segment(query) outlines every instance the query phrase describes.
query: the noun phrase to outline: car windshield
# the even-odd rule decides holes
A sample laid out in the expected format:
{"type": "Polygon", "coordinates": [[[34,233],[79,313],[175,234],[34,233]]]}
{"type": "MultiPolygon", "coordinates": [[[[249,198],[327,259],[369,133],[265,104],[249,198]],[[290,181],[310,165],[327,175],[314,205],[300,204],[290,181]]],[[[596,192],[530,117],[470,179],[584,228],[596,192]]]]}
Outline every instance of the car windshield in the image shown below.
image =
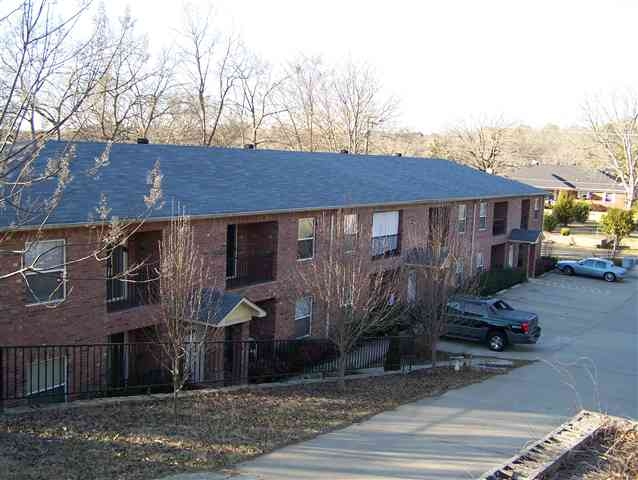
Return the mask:
{"type": "Polygon", "coordinates": [[[512,310],[514,309],[505,302],[501,300],[496,301],[492,304],[493,308],[500,311],[505,310],[512,310]]]}

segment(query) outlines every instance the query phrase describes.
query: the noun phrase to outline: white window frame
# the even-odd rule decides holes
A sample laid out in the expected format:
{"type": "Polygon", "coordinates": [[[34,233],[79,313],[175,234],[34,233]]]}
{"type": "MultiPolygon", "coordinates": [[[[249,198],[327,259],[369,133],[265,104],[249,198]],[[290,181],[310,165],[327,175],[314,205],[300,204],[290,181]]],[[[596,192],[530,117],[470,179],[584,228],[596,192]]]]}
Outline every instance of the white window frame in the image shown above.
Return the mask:
{"type": "MultiPolygon", "coordinates": [[[[112,303],[125,300],[128,298],[129,290],[128,286],[128,282],[122,282],[123,286],[123,295],[119,297],[115,297],[110,299],[107,298],[107,303],[112,303]]],[[[128,253],[127,244],[117,245],[123,247],[123,270],[125,273],[128,269],[129,264],[128,263],[128,253]]],[[[110,256],[112,257],[113,251],[116,249],[113,249],[110,256]]]]}
{"type": "MultiPolygon", "coordinates": [[[[68,361],[66,356],[57,356],[46,359],[38,360],[30,363],[29,366],[25,380],[25,395],[30,396],[49,391],[64,386],[64,394],[67,394],[68,361]],[[61,383],[46,385],[44,387],[34,391],[32,389],[34,381],[33,374],[33,366],[36,365],[44,364],[46,370],[46,364],[49,363],[54,362],[59,359],[63,362],[62,366],[63,378],[61,378],[61,383]]],[[[40,381],[44,378],[40,375],[40,381]]],[[[54,365],[53,370],[54,372],[56,370],[54,365]]],[[[37,378],[34,380],[37,382],[37,378]]]]}
{"type": "Polygon", "coordinates": [[[540,207],[540,198],[538,197],[537,196],[534,200],[534,219],[536,219],[539,217],[540,207]]]}
{"type": "Polygon", "coordinates": [[[485,267],[485,260],[483,252],[478,251],[476,257],[476,267],[478,271],[484,271],[485,267]]]}
{"type": "Polygon", "coordinates": [[[28,277],[46,273],[62,272],[62,298],[28,302],[26,306],[44,305],[61,303],[66,299],[67,293],[66,289],[67,285],[67,274],[66,265],[67,261],[66,250],[66,241],[63,237],[62,239],[49,239],[30,242],[25,242],[25,249],[22,258],[22,263],[23,267],[27,267],[24,262],[24,257],[33,244],[56,243],[62,242],[62,264],[55,268],[44,270],[35,269],[35,271],[26,271],[25,274],[27,284],[28,294],[29,298],[33,297],[31,288],[28,284],[28,277]]]}
{"type": "Polygon", "coordinates": [[[295,300],[295,310],[294,314],[295,328],[296,326],[296,322],[302,319],[308,318],[308,333],[301,336],[295,338],[303,338],[311,336],[312,330],[312,324],[314,305],[314,301],[312,296],[305,296],[299,298],[295,300]],[[309,313],[307,316],[303,316],[297,317],[297,303],[303,300],[307,300],[309,304],[309,313]]]}
{"type": "Polygon", "coordinates": [[[467,205],[465,204],[459,204],[458,207],[458,232],[461,233],[465,233],[467,224],[467,205]]]}
{"type": "MultiPolygon", "coordinates": [[[[315,248],[316,226],[316,222],[314,217],[306,217],[297,219],[297,247],[299,243],[301,241],[305,241],[312,240],[312,248],[311,257],[297,258],[297,261],[309,261],[314,259],[315,253],[315,248]],[[312,220],[312,236],[306,237],[300,237],[299,231],[299,227],[302,221],[306,220],[312,220]]],[[[299,249],[297,248],[297,255],[298,255],[299,249]]]]}
{"type": "Polygon", "coordinates": [[[393,210],[391,211],[387,211],[373,212],[372,217],[372,244],[374,244],[374,238],[380,238],[396,236],[397,240],[397,244],[395,248],[391,249],[386,249],[380,254],[375,255],[373,250],[373,257],[382,257],[394,251],[398,252],[399,248],[399,241],[401,221],[401,210],[393,210]],[[396,216],[396,233],[391,233],[384,231],[378,231],[375,233],[374,221],[376,215],[378,219],[381,216],[389,216],[391,213],[393,217],[396,216]]]}
{"type": "Polygon", "coordinates": [[[479,217],[478,219],[479,231],[486,231],[488,228],[487,221],[487,217],[488,211],[487,202],[480,202],[478,211],[479,217]],[[484,225],[481,225],[481,219],[484,219],[484,225]]]}
{"type": "Polygon", "coordinates": [[[356,247],[356,240],[358,236],[358,217],[357,213],[348,213],[343,215],[343,230],[344,242],[347,236],[348,238],[353,237],[354,240],[351,249],[345,248],[345,253],[351,253],[355,251],[356,247]],[[349,232],[348,225],[354,225],[354,232],[349,232]],[[348,222],[348,219],[352,219],[350,218],[354,218],[354,222],[348,222]]]}

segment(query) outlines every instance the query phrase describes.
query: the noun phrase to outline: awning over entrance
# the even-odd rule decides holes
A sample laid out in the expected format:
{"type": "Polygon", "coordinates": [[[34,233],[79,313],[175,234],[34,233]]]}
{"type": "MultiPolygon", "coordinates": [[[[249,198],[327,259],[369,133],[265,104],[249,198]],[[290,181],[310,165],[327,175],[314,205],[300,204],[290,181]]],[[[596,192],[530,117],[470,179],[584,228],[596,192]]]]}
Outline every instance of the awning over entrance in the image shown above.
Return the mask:
{"type": "Polygon", "coordinates": [[[517,229],[513,229],[510,234],[508,241],[512,243],[519,243],[536,244],[540,239],[542,234],[543,233],[539,230],[517,229]]]}
{"type": "Polygon", "coordinates": [[[205,296],[207,300],[201,311],[202,323],[219,328],[247,322],[254,317],[265,318],[267,313],[252,302],[238,294],[209,290],[205,296]]]}

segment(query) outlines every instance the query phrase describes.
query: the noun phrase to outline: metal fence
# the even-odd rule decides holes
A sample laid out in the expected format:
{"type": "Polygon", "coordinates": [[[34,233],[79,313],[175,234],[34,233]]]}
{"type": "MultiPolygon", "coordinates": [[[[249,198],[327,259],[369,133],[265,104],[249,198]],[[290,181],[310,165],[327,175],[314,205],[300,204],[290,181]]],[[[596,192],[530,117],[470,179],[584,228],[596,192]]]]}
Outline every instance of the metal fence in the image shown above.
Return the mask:
{"type": "MultiPolygon", "coordinates": [[[[72,345],[17,346],[0,346],[0,407],[53,402],[61,402],[101,397],[131,395],[172,391],[170,368],[173,357],[167,344],[149,342],[72,345]]],[[[185,344],[180,360],[180,367],[188,373],[187,390],[216,386],[271,382],[312,374],[330,375],[338,372],[338,353],[335,344],[326,339],[305,339],[301,340],[223,341],[185,344]]],[[[399,369],[411,364],[414,357],[414,339],[410,337],[379,337],[363,339],[346,357],[346,368],[349,372],[366,368],[381,367],[399,369]]]]}

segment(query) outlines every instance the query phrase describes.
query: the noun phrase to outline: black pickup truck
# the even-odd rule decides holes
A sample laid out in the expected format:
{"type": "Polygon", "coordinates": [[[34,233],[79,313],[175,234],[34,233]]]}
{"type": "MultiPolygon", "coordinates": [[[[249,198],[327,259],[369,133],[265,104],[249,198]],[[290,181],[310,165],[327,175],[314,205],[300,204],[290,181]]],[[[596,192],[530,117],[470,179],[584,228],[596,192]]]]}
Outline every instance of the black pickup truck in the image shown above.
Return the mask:
{"type": "Polygon", "coordinates": [[[447,332],[445,336],[455,338],[485,342],[492,351],[503,351],[507,345],[516,344],[535,344],[540,336],[541,328],[536,314],[513,309],[509,304],[499,298],[491,298],[485,299],[466,296],[452,297],[447,305],[447,332]]]}

